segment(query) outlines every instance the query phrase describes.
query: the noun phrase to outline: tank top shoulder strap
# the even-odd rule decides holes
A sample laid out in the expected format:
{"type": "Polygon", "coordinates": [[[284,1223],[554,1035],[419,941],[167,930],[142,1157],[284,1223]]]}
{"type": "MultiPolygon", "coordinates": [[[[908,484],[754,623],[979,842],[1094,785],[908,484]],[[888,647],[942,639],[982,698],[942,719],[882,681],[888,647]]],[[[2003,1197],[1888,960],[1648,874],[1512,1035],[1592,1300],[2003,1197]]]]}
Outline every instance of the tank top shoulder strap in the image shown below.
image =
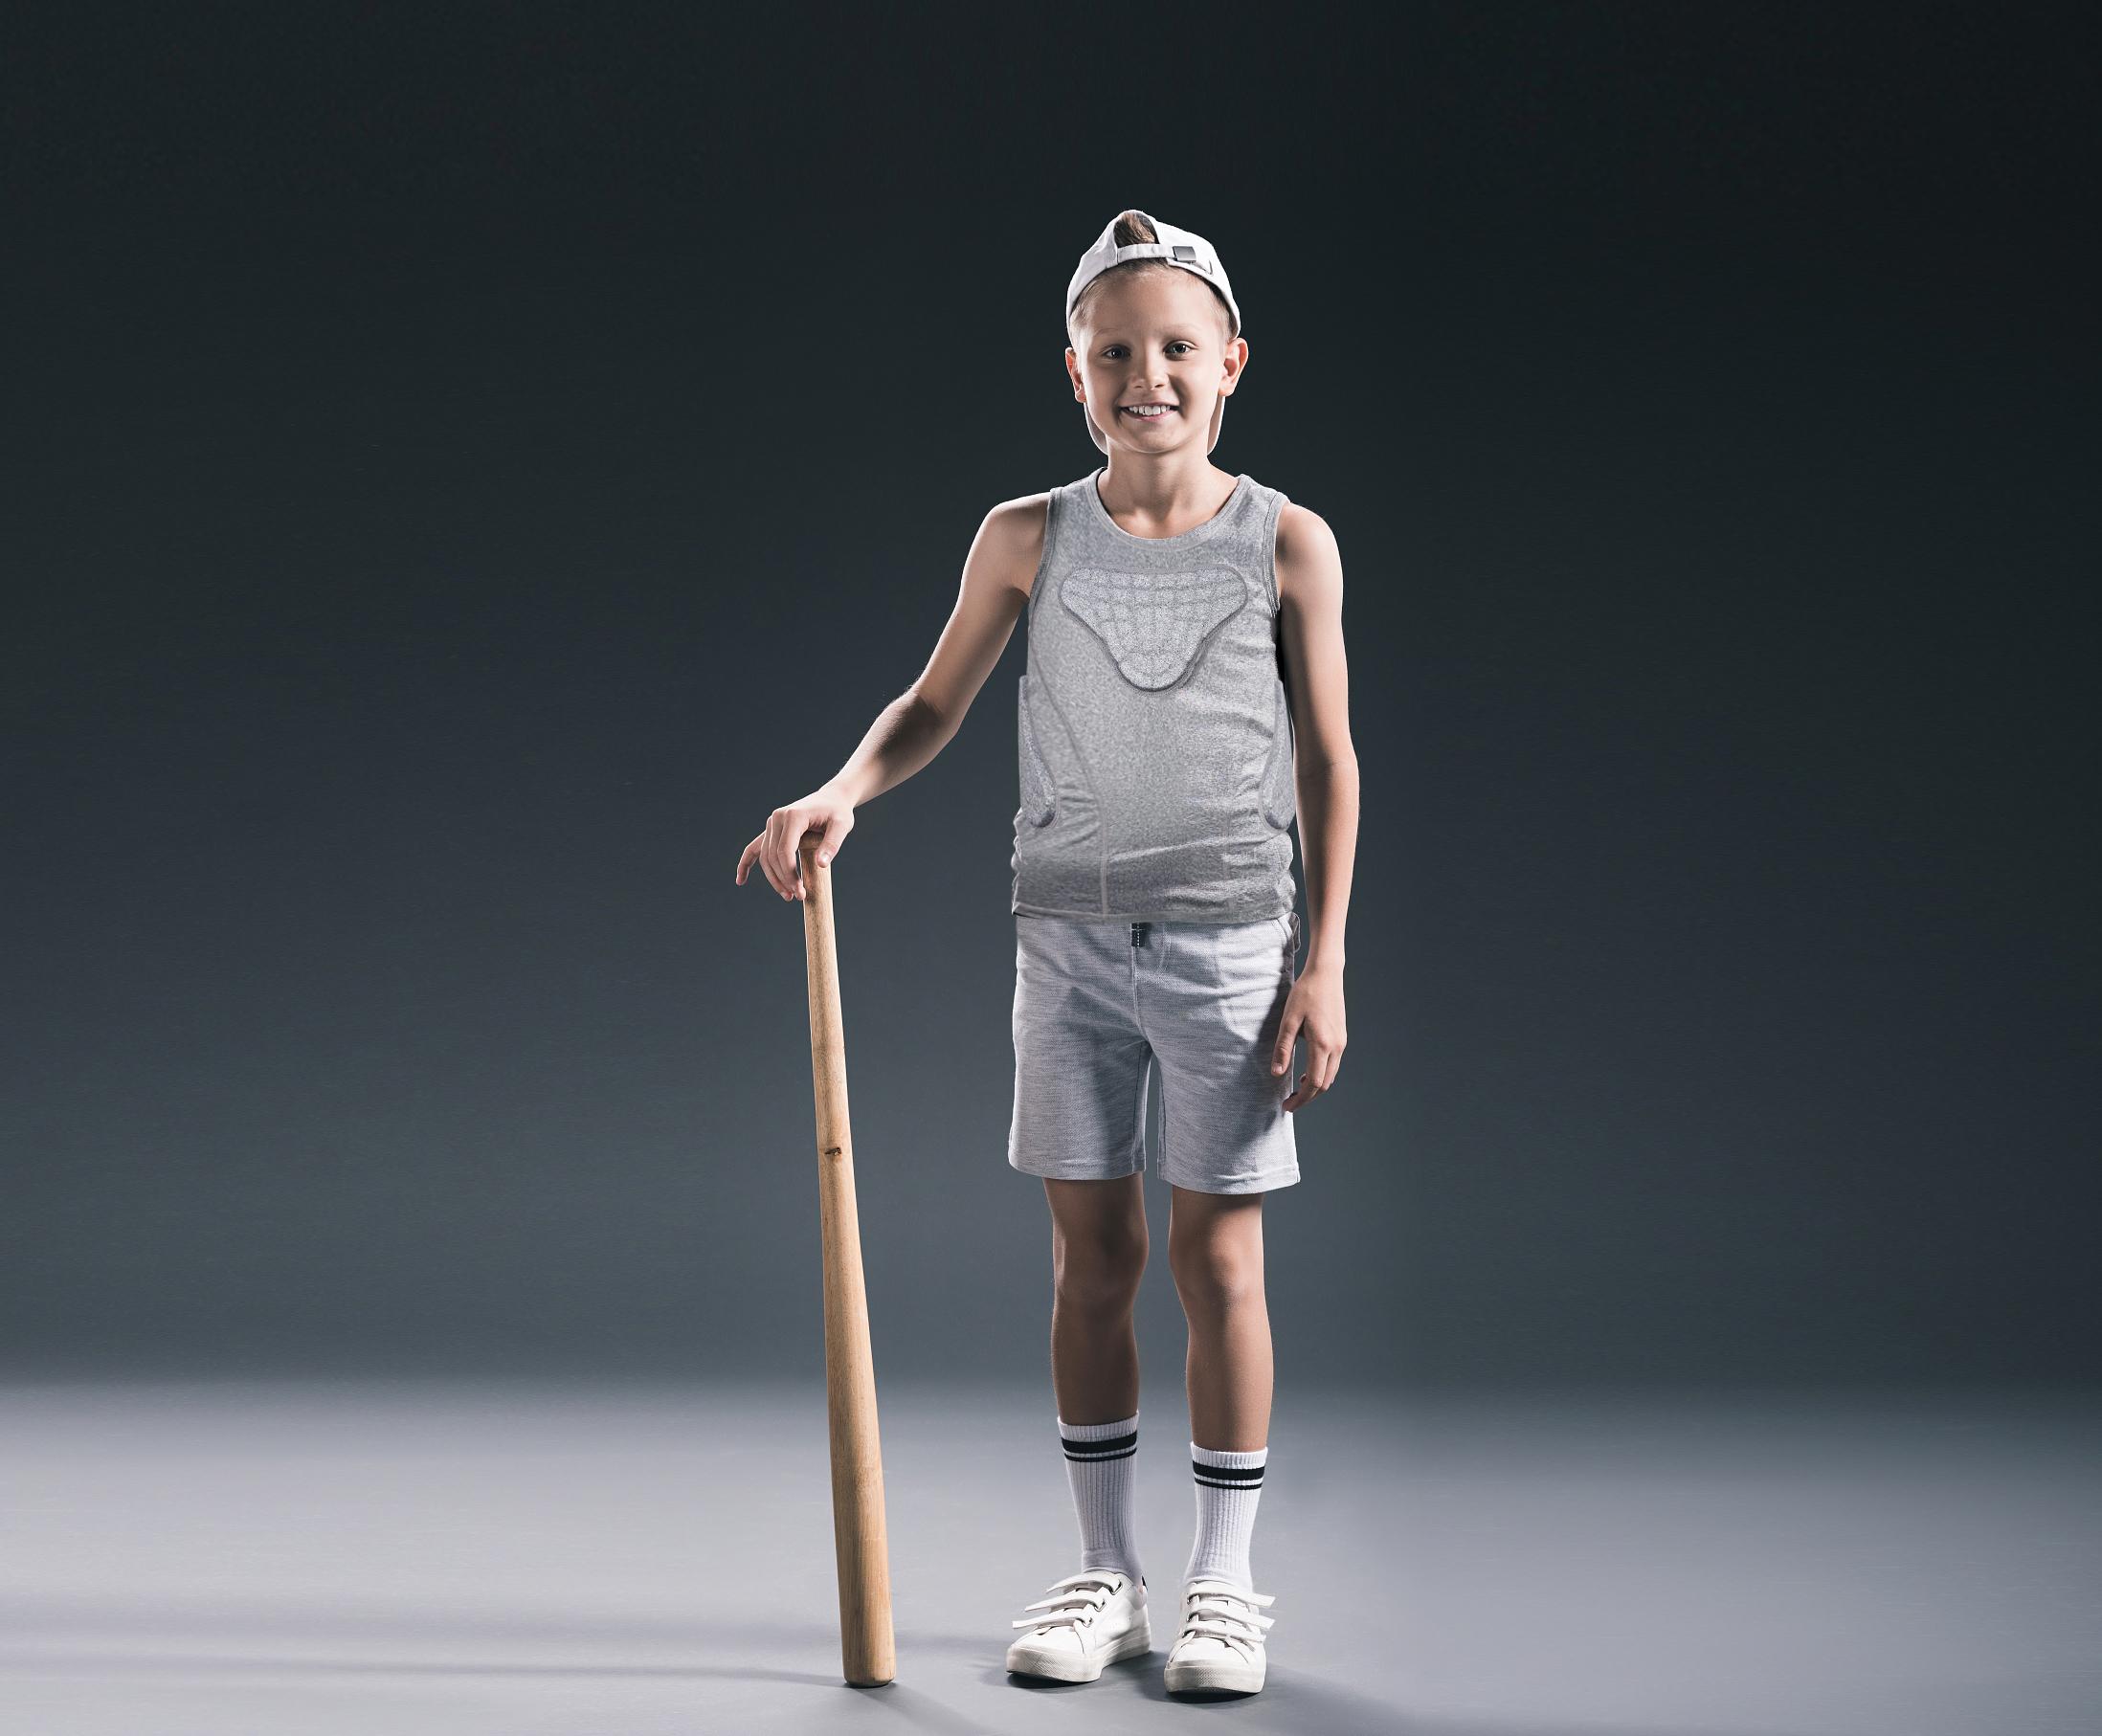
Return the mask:
{"type": "Polygon", "coordinates": [[[1025,617],[1033,623],[1039,600],[1054,568],[1059,553],[1059,542],[1062,521],[1070,508],[1072,483],[1048,489],[1045,495],[1046,513],[1041,551],[1025,609],[1025,617]]]}
{"type": "Polygon", "coordinates": [[[1256,549],[1259,568],[1263,574],[1272,613],[1282,607],[1275,568],[1277,535],[1283,508],[1290,502],[1284,491],[1258,483],[1261,517],[1256,549]]]}

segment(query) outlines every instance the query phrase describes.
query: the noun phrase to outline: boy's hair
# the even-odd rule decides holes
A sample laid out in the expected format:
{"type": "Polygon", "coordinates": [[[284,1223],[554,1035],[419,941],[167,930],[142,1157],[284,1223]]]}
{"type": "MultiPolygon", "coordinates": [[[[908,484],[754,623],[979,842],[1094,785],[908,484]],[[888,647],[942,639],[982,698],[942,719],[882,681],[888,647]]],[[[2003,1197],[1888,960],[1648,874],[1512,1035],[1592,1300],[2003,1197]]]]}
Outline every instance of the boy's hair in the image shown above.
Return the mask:
{"type": "MultiPolygon", "coordinates": [[[[1120,274],[1159,273],[1182,273],[1182,268],[1160,259],[1133,259],[1108,268],[1088,283],[1075,302],[1067,320],[1067,336],[1070,345],[1075,324],[1081,320],[1100,282],[1120,274]]],[[[1120,247],[1157,242],[1159,237],[1149,219],[1137,210],[1125,210],[1112,225],[1114,245],[1120,247]]],[[[1229,344],[1239,336],[1238,324],[1229,306],[1215,287],[1206,284],[1219,310],[1229,344]]]]}

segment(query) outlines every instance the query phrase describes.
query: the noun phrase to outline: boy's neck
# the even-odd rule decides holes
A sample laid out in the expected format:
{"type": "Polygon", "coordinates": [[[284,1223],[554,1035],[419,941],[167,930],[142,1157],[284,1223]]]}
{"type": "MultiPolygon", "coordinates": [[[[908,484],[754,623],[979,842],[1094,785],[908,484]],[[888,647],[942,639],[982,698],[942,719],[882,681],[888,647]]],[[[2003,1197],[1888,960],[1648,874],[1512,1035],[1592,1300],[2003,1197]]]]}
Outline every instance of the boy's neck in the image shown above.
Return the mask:
{"type": "Polygon", "coordinates": [[[1174,467],[1165,462],[1150,464],[1128,459],[1122,467],[1106,462],[1095,480],[1098,498],[1113,520],[1133,533],[1151,538],[1177,535],[1216,517],[1238,485],[1239,478],[1200,458],[1194,466],[1174,467]]]}

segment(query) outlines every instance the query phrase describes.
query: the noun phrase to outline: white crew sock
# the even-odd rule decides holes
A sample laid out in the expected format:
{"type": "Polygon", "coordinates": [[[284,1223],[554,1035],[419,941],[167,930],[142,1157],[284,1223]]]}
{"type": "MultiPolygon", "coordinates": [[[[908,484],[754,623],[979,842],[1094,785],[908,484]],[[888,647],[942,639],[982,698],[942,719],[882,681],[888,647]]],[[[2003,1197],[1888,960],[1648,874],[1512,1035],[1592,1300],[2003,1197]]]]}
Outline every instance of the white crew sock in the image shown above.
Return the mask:
{"type": "Polygon", "coordinates": [[[1240,1452],[1207,1449],[1191,1442],[1196,1490],[1196,1534],[1185,1580],[1210,1575],[1229,1579],[1254,1591],[1249,1563],[1251,1535],[1266,1466],[1267,1447],[1240,1452]]]}
{"type": "Polygon", "coordinates": [[[1084,1569],[1112,1569],[1138,1578],[1141,1574],[1133,1517],[1138,1413],[1127,1419],[1104,1424],[1071,1425],[1059,1418],[1059,1427],[1082,1537],[1084,1569]]]}

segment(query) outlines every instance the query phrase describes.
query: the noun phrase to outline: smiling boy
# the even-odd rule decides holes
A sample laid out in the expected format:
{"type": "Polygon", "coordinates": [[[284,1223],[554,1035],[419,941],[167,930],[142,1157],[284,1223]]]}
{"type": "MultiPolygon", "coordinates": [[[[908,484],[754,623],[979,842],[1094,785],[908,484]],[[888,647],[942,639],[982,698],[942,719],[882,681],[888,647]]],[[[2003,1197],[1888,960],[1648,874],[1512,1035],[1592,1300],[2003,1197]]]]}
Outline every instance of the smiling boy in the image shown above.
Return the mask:
{"type": "Polygon", "coordinates": [[[1128,210],[1084,254],[1065,295],[1068,380],[1105,465],[1077,481],[995,506],[973,542],[956,605],[921,677],[877,722],[841,770],[810,795],[776,810],[738,860],[738,884],[754,859],[785,900],[801,898],[798,849],[813,831],[828,863],[852,828],[855,808],[921,769],[951,738],[1022,617],[1029,654],[1017,692],[1017,786],[1010,905],[1016,921],[1015,1096],[1007,1161],[1043,1183],[1053,1226],[1052,1370],[1058,1427],[1082,1537],[1082,1566],[1026,1607],[1006,1659],[1016,1673],[1091,1681],[1108,1662],[1151,1651],[1151,1623],[1131,1506],[1140,1391],[1134,1309],[1149,1249],[1142,1186],[1150,1074],[1158,1073],[1164,1108],[1160,1169],[1170,1188],[1170,1264],[1189,1325],[1187,1378],[1196,1526],[1164,1679],[1170,1691],[1261,1689],[1273,1597],[1254,1591],[1249,1544],[1265,1472],[1273,1373],[1262,1240],[1262,1196],[1300,1180],[1293,1116],[1333,1085],[1345,1046],[1344,932],[1355,838],[1359,780],[1349,731],[1340,555],[1326,522],[1276,490],[1209,461],[1249,353],[1225,269],[1204,237],[1128,210]],[[1303,969],[1290,862],[1297,822],[1311,934],[1303,969]],[[1305,1038],[1308,1069],[1291,1080],[1293,1046],[1305,1038]]]}

